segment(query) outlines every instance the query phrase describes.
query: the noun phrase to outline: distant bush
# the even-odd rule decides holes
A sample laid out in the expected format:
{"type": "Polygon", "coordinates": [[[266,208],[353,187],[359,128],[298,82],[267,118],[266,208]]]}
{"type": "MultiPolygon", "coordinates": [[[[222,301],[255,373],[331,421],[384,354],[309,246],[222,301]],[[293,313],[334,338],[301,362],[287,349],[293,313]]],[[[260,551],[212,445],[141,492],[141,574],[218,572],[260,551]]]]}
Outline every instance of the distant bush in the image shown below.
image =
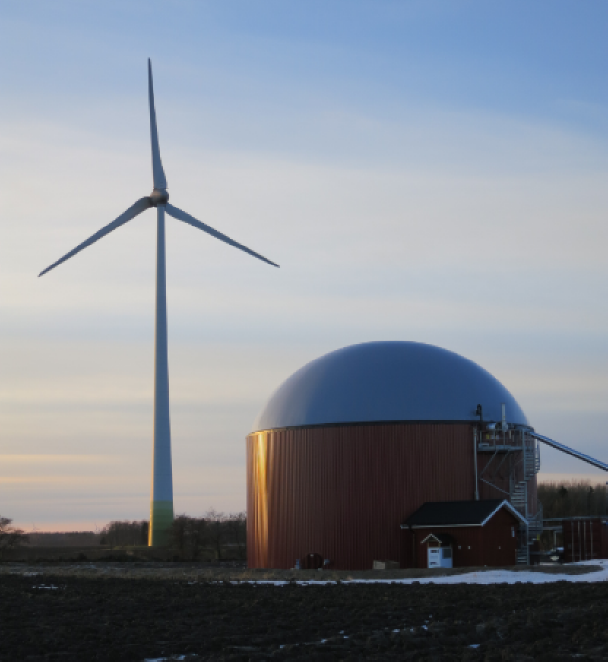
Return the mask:
{"type": "Polygon", "coordinates": [[[148,540],[149,522],[145,520],[139,521],[130,521],[112,521],[102,529],[99,540],[101,545],[106,545],[114,547],[123,546],[142,546],[148,544],[148,540]]]}
{"type": "Polygon", "coordinates": [[[36,532],[28,534],[29,538],[29,545],[39,547],[83,547],[99,545],[100,535],[92,531],[53,532],[36,532]]]}
{"type": "Polygon", "coordinates": [[[9,550],[14,549],[27,542],[28,536],[23,531],[12,526],[12,519],[3,517],[0,517],[0,560],[4,557],[5,552],[9,550]]]}

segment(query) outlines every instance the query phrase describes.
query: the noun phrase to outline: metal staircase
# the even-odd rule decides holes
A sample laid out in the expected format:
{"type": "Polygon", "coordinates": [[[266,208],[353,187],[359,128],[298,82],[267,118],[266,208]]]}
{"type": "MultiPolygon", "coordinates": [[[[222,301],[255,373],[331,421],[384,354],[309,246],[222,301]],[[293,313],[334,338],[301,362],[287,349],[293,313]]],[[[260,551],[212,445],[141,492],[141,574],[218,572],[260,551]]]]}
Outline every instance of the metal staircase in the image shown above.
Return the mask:
{"type": "Polygon", "coordinates": [[[529,484],[540,470],[540,450],[538,442],[527,428],[508,426],[504,420],[502,424],[491,425],[490,429],[475,431],[477,453],[491,454],[479,476],[479,480],[505,495],[516,510],[521,513],[527,524],[521,524],[519,538],[520,544],[517,554],[517,564],[529,564],[530,560],[529,549],[542,531],[542,504],[537,501],[535,514],[531,514],[529,506],[529,484]],[[504,473],[508,473],[508,489],[504,477],[504,473]],[[497,484],[500,477],[502,475],[502,484],[497,484]]]}
{"type": "MultiPolygon", "coordinates": [[[[517,565],[529,565],[529,546],[526,541],[518,546],[516,561],[517,565]]],[[[525,531],[519,532],[524,535],[520,538],[525,541],[525,531]]]]}
{"type": "Polygon", "coordinates": [[[527,481],[520,481],[515,483],[510,493],[510,500],[513,506],[523,514],[527,508],[528,499],[527,494],[527,481]]]}
{"type": "Polygon", "coordinates": [[[482,406],[478,404],[476,414],[480,417],[479,425],[474,431],[476,483],[476,498],[479,498],[479,482],[494,488],[493,494],[507,497],[516,510],[521,513],[527,524],[521,524],[519,539],[520,545],[517,555],[517,563],[530,563],[530,547],[543,530],[543,511],[541,502],[530,504],[528,485],[540,470],[540,442],[608,472],[608,464],[602,462],[542,435],[528,427],[507,424],[505,407],[503,403],[502,408],[502,421],[489,423],[484,423],[482,406]],[[478,454],[486,455],[486,461],[479,472],[478,454]],[[535,514],[531,514],[528,510],[536,510],[535,514]],[[508,473],[508,481],[504,476],[508,473]]]}

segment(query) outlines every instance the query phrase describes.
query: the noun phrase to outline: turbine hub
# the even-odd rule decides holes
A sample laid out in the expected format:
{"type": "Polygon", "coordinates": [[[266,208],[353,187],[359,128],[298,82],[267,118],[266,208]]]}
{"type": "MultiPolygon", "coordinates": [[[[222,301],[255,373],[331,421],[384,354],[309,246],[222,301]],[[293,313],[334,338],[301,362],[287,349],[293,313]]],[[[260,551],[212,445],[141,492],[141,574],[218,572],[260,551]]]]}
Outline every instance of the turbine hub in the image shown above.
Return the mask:
{"type": "Polygon", "coordinates": [[[152,201],[152,204],[155,208],[159,205],[163,205],[167,203],[169,199],[169,192],[165,189],[159,189],[155,188],[152,192],[150,196],[150,200],[152,201]]]}

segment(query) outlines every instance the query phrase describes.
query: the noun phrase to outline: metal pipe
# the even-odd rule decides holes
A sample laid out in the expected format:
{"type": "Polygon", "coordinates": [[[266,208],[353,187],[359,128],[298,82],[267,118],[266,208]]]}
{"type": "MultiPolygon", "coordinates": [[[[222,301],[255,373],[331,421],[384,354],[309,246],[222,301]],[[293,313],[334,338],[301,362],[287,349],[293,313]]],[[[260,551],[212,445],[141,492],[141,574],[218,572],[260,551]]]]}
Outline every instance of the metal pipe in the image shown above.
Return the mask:
{"type": "Polygon", "coordinates": [[[586,527],[587,522],[583,522],[583,534],[584,554],[584,560],[588,560],[587,548],[586,544],[587,542],[586,537],[586,533],[587,525],[586,527]]]}
{"type": "Polygon", "coordinates": [[[589,520],[593,520],[598,519],[602,521],[606,521],[606,516],[599,516],[593,515],[591,516],[574,516],[570,517],[548,518],[543,518],[543,522],[556,522],[571,521],[569,520],[575,521],[582,520],[580,521],[589,520]]]}
{"type": "MultiPolygon", "coordinates": [[[[501,460],[491,476],[491,480],[494,480],[498,473],[502,465],[505,461],[509,457],[510,453],[505,453],[503,456],[502,460],[501,460]]],[[[493,457],[497,456],[495,454],[493,457]]]]}
{"type": "Polygon", "coordinates": [[[509,497],[511,496],[510,493],[503,490],[497,486],[490,482],[482,478],[480,478],[481,482],[483,482],[502,493],[507,495],[509,497]]]}
{"type": "Polygon", "coordinates": [[[574,549],[574,522],[572,522],[571,525],[571,562],[575,562],[574,549]]]}
{"type": "Polygon", "coordinates": [[[608,472],[608,464],[604,463],[578,451],[537,433],[529,430],[529,434],[533,437],[541,441],[554,448],[603,470],[608,472]]]}
{"type": "Polygon", "coordinates": [[[477,431],[478,430],[474,429],[474,463],[475,485],[475,500],[477,501],[479,500],[478,477],[478,470],[477,447],[477,431]]]}

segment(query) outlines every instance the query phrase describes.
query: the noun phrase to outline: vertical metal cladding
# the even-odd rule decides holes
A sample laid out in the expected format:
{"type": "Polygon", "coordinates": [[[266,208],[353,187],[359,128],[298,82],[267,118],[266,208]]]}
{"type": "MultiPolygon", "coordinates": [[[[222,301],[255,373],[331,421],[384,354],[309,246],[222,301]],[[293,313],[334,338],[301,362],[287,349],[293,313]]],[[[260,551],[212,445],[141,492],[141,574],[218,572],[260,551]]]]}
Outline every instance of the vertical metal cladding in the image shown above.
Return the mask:
{"type": "Polygon", "coordinates": [[[566,563],[589,560],[608,558],[608,526],[605,518],[574,518],[562,521],[563,541],[566,563]]]}
{"type": "MultiPolygon", "coordinates": [[[[375,559],[399,559],[400,523],[426,501],[473,500],[475,493],[473,442],[473,426],[468,423],[397,423],[284,429],[257,432],[247,437],[248,567],[291,568],[298,558],[315,551],[332,562],[332,567],[342,569],[369,569],[375,559]]],[[[501,495],[493,492],[484,498],[496,498],[501,495]]]]}
{"type": "Polygon", "coordinates": [[[247,510],[248,517],[247,538],[247,546],[250,556],[256,559],[257,567],[268,567],[268,445],[264,433],[249,435],[247,446],[247,510]]]}

